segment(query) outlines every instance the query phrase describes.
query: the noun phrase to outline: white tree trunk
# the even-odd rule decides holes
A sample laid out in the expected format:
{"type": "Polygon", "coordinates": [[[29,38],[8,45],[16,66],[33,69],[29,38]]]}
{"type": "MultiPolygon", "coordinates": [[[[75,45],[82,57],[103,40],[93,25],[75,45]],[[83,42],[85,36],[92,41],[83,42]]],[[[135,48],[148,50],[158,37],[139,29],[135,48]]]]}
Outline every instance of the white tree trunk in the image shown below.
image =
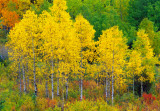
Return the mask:
{"type": "Polygon", "coordinates": [[[57,96],[59,96],[59,77],[57,77],[57,96]]]}
{"type": "Polygon", "coordinates": [[[143,94],[143,83],[141,79],[141,98],[143,94]]]}
{"type": "MultiPolygon", "coordinates": [[[[53,77],[53,71],[52,74],[51,78],[52,86],[52,101],[54,97],[54,90],[53,77]]],[[[52,60],[52,72],[53,70],[53,66],[54,68],[53,63],[53,57],[52,60]]]]}
{"type": "Polygon", "coordinates": [[[33,37],[32,40],[32,44],[33,56],[33,68],[34,80],[34,84],[35,96],[37,96],[37,90],[36,80],[36,76],[35,72],[36,74],[35,69],[35,57],[34,46],[33,37]]]}
{"type": "Polygon", "coordinates": [[[24,65],[22,65],[23,77],[23,81],[24,91],[26,94],[26,87],[25,74],[24,65]]]}
{"type": "Polygon", "coordinates": [[[113,58],[112,71],[112,107],[113,105],[114,100],[113,102],[114,99],[114,65],[113,67],[114,63],[114,50],[113,53],[113,58]]]}
{"type": "MultiPolygon", "coordinates": [[[[81,72],[81,88],[80,97],[81,102],[83,98],[83,85],[82,74],[83,72],[81,72]]],[[[81,71],[82,71],[82,64],[83,66],[82,61],[82,48],[81,51],[81,71]]]]}
{"type": "Polygon", "coordinates": [[[106,103],[107,101],[107,96],[108,98],[107,90],[108,86],[107,75],[106,76],[106,103]]]}
{"type": "Polygon", "coordinates": [[[68,98],[68,79],[66,79],[66,101],[68,98]]]}
{"type": "Polygon", "coordinates": [[[20,84],[19,88],[20,94],[22,90],[21,89],[22,85],[21,80],[21,72],[20,63],[18,64],[19,68],[19,86],[20,84]]]}
{"type": "Polygon", "coordinates": [[[61,81],[62,86],[61,84],[62,90],[62,111],[64,111],[64,78],[62,78],[62,83],[61,81]]]}
{"type": "Polygon", "coordinates": [[[134,94],[134,74],[133,76],[133,96],[134,94]]]}
{"type": "Polygon", "coordinates": [[[82,102],[83,96],[83,82],[81,78],[81,90],[80,99],[82,102]]]}

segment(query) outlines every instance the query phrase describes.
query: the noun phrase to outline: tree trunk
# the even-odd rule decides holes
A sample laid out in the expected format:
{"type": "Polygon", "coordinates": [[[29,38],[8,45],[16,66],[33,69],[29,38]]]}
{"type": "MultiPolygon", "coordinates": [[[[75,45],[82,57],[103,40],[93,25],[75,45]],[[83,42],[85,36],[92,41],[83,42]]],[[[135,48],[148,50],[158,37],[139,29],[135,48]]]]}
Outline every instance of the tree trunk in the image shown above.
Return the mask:
{"type": "Polygon", "coordinates": [[[68,79],[66,79],[66,101],[68,98],[68,79]]]}
{"type": "Polygon", "coordinates": [[[26,65],[26,76],[25,74],[26,78],[26,91],[28,94],[29,90],[29,83],[28,70],[28,62],[26,65]]]}
{"type": "Polygon", "coordinates": [[[59,96],[59,77],[57,77],[57,96],[59,96]]]}
{"type": "Polygon", "coordinates": [[[82,73],[82,64],[83,66],[82,61],[82,48],[81,51],[81,87],[80,98],[81,102],[83,98],[83,86],[82,75],[83,71],[82,73]]]}
{"type": "Polygon", "coordinates": [[[81,88],[80,99],[82,102],[83,96],[83,82],[81,78],[81,88]]]}
{"type": "Polygon", "coordinates": [[[98,82],[99,74],[98,72],[97,83],[97,88],[98,86],[98,82]]]}
{"type": "Polygon", "coordinates": [[[81,79],[79,77],[79,93],[81,89],[81,79]]]}
{"type": "Polygon", "coordinates": [[[19,87],[20,95],[22,90],[21,89],[22,85],[21,80],[21,73],[20,62],[19,64],[19,82],[20,80],[19,84],[21,85],[19,87]]]}
{"type": "Polygon", "coordinates": [[[35,72],[36,74],[35,69],[35,57],[34,46],[33,37],[32,39],[32,46],[33,50],[32,48],[33,52],[33,59],[34,63],[33,64],[33,68],[34,80],[34,84],[35,96],[37,96],[37,89],[36,80],[36,76],[35,72]]]}
{"type": "Polygon", "coordinates": [[[112,71],[112,107],[113,105],[114,93],[114,65],[113,67],[114,63],[114,49],[113,51],[113,58],[112,71]]]}
{"type": "Polygon", "coordinates": [[[24,65],[22,65],[23,77],[23,81],[24,91],[26,94],[26,87],[25,74],[24,65]]]}
{"type": "Polygon", "coordinates": [[[143,83],[141,79],[141,98],[143,94],[143,83]]]}
{"type": "Polygon", "coordinates": [[[110,79],[108,79],[108,96],[110,99],[110,79]]]}
{"type": "Polygon", "coordinates": [[[28,87],[27,92],[29,92],[29,77],[27,77],[27,81],[28,87]]]}
{"type": "Polygon", "coordinates": [[[53,66],[54,68],[53,63],[53,57],[52,60],[52,74],[51,78],[52,84],[52,101],[54,97],[54,91],[53,78],[53,66]]]}
{"type": "Polygon", "coordinates": [[[61,81],[62,87],[62,111],[64,111],[64,78],[62,78],[62,83],[61,81]]]}
{"type": "Polygon", "coordinates": [[[46,97],[49,98],[49,94],[48,87],[48,81],[46,79],[46,86],[45,84],[46,92],[46,97]]]}
{"type": "Polygon", "coordinates": [[[108,86],[107,75],[106,76],[106,103],[107,101],[107,96],[108,98],[107,90],[108,86]]]}
{"type": "Polygon", "coordinates": [[[134,94],[134,74],[133,76],[133,96],[134,94]]]}

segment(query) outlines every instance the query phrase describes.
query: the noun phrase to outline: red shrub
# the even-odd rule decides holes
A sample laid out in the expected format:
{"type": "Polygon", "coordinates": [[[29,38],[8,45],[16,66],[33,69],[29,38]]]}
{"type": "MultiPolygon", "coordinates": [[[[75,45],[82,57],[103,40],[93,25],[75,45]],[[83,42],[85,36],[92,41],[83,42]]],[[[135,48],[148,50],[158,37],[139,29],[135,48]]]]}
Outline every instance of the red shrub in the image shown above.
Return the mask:
{"type": "Polygon", "coordinates": [[[54,99],[52,100],[48,98],[47,97],[47,101],[48,107],[50,107],[54,108],[57,103],[58,102],[54,99]]]}
{"type": "Polygon", "coordinates": [[[142,95],[144,99],[144,101],[148,104],[150,104],[155,100],[157,99],[153,96],[152,95],[152,94],[143,93],[143,95],[142,95]]]}

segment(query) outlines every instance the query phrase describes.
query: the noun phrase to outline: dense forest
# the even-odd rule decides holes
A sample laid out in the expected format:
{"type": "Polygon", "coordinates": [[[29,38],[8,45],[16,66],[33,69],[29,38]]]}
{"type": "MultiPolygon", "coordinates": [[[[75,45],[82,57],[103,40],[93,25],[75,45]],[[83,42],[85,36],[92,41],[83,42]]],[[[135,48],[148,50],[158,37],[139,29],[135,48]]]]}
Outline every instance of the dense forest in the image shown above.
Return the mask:
{"type": "Polygon", "coordinates": [[[0,0],[0,111],[120,111],[160,111],[160,0],[0,0]]]}

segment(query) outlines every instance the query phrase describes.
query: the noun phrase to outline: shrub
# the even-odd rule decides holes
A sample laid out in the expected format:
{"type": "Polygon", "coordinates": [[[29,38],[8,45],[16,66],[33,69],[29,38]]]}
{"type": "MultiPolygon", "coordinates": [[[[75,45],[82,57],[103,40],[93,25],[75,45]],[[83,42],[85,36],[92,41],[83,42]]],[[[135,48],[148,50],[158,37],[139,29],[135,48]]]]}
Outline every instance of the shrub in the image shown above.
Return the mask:
{"type": "Polygon", "coordinates": [[[147,104],[149,104],[153,103],[153,102],[156,98],[154,96],[153,97],[151,93],[149,94],[145,93],[144,92],[142,96],[144,100],[147,104]]]}
{"type": "Polygon", "coordinates": [[[105,101],[101,100],[95,101],[84,100],[82,101],[77,101],[74,103],[72,103],[68,105],[66,105],[65,111],[116,111],[118,110],[114,107],[108,105],[105,101]]]}

